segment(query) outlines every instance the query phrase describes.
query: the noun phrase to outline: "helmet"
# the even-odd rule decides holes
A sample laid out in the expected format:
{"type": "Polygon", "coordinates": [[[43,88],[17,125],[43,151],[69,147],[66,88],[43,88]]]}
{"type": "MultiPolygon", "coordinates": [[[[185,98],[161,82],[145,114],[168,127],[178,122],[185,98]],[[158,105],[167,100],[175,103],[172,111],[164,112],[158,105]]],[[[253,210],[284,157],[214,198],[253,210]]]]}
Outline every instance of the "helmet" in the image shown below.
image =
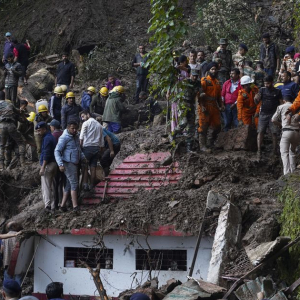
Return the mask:
{"type": "Polygon", "coordinates": [[[60,86],[63,92],[66,92],[68,88],[67,87],[66,85],[62,85],[60,86]]]}
{"type": "Polygon", "coordinates": [[[250,84],[254,82],[254,80],[250,78],[251,77],[246,75],[242,77],[241,80],[241,85],[243,85],[250,84]]]}
{"type": "Polygon", "coordinates": [[[108,91],[107,87],[102,87],[99,92],[101,95],[105,97],[108,96],[108,91]]]}
{"type": "Polygon", "coordinates": [[[63,90],[62,90],[61,86],[58,86],[54,88],[54,92],[55,94],[59,94],[62,95],[63,94],[63,90]]]}
{"type": "Polygon", "coordinates": [[[30,112],[29,117],[26,119],[30,122],[33,122],[35,118],[36,114],[35,112],[30,112]]]}
{"type": "Polygon", "coordinates": [[[278,87],[283,85],[283,83],[277,83],[273,86],[276,88],[278,88],[278,87]]]}
{"type": "Polygon", "coordinates": [[[96,89],[92,86],[90,86],[90,88],[89,86],[87,90],[92,92],[95,93],[96,93],[96,89]]]}
{"type": "Polygon", "coordinates": [[[48,110],[46,106],[42,104],[38,107],[38,113],[47,112],[48,112],[48,110]]]}
{"type": "Polygon", "coordinates": [[[73,92],[68,92],[66,95],[66,99],[71,98],[75,98],[75,96],[73,92]]]}
{"type": "Polygon", "coordinates": [[[8,37],[12,36],[11,35],[11,33],[10,32],[6,32],[5,36],[8,37]]]}
{"type": "Polygon", "coordinates": [[[121,94],[125,93],[125,90],[123,86],[115,86],[112,91],[115,92],[117,92],[121,94]]]}

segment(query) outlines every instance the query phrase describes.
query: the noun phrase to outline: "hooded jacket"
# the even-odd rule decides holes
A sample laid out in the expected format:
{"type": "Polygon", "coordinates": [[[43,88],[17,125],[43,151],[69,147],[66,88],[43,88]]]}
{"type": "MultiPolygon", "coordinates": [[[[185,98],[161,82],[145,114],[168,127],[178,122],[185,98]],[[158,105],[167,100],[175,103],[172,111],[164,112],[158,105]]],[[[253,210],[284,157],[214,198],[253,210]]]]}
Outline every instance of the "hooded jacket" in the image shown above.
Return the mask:
{"type": "Polygon", "coordinates": [[[121,100],[120,94],[116,92],[112,92],[106,102],[104,110],[102,119],[104,122],[108,122],[121,123],[121,113],[126,111],[127,110],[122,101],[121,100]]]}
{"type": "Polygon", "coordinates": [[[70,134],[69,133],[67,129],[65,129],[63,133],[60,137],[54,152],[56,162],[57,162],[58,166],[63,166],[63,162],[69,162],[74,164],[78,164],[81,160],[85,159],[85,157],[81,149],[79,140],[79,136],[78,134],[74,136],[70,134]]]}

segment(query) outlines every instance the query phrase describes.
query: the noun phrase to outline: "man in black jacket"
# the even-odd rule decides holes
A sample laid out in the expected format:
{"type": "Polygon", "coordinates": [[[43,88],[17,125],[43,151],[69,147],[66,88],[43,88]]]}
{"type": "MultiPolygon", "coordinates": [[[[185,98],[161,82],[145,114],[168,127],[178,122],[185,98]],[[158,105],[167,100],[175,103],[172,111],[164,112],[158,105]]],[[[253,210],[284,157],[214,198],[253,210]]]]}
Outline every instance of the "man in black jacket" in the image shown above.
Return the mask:
{"type": "Polygon", "coordinates": [[[58,64],[57,70],[57,74],[55,80],[55,85],[59,86],[64,85],[68,86],[67,87],[67,92],[68,90],[73,88],[74,84],[75,72],[75,66],[71,61],[70,63],[68,55],[69,54],[65,53],[62,56],[62,62],[58,64]]]}

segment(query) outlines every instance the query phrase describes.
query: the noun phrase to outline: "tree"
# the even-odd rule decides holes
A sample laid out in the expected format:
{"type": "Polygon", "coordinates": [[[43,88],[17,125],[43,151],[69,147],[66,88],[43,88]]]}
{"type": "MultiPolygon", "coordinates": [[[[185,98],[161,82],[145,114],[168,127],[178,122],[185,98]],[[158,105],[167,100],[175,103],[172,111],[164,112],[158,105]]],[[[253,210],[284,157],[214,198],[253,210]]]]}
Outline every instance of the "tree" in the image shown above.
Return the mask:
{"type": "Polygon", "coordinates": [[[154,47],[149,53],[149,58],[145,67],[149,66],[149,77],[151,77],[152,86],[150,92],[165,97],[166,93],[170,95],[168,101],[176,101],[183,97],[183,92],[182,92],[185,82],[179,82],[177,79],[178,72],[174,65],[173,56],[172,54],[174,50],[183,39],[187,32],[187,27],[183,17],[182,9],[178,7],[178,0],[151,0],[151,9],[152,17],[149,22],[151,23],[147,33],[152,33],[150,40],[151,43],[155,43],[154,47]]]}

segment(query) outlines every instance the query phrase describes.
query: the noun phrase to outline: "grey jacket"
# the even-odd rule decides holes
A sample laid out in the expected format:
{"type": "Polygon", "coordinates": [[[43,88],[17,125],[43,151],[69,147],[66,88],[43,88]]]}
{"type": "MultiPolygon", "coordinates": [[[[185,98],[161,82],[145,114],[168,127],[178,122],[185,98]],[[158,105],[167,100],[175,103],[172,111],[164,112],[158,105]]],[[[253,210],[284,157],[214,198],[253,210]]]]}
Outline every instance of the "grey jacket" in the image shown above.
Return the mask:
{"type": "Polygon", "coordinates": [[[19,77],[22,75],[22,68],[20,63],[16,62],[12,63],[9,63],[5,64],[5,87],[10,87],[17,86],[18,84],[19,77]]]}

